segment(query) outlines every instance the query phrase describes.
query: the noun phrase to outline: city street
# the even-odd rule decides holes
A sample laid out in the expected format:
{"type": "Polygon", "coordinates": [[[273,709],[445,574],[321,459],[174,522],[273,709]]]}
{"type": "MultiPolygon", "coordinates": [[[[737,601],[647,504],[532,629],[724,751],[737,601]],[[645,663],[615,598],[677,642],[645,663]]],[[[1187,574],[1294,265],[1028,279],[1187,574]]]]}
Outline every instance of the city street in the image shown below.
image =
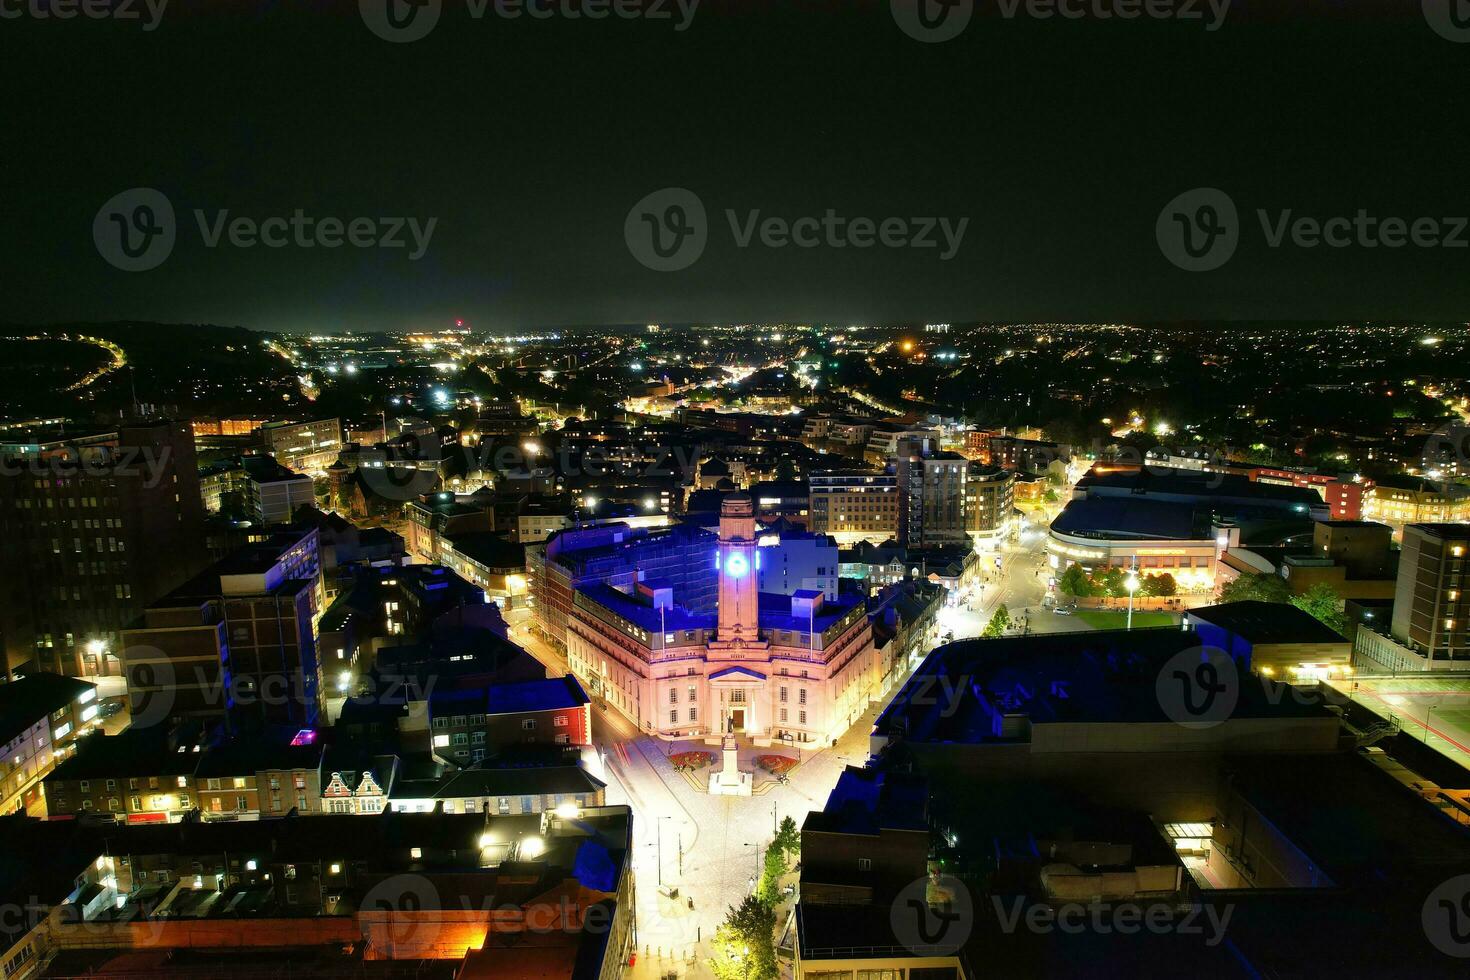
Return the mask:
{"type": "Polygon", "coordinates": [[[1051,612],[1040,609],[1050,571],[1044,550],[1045,534],[1031,529],[1021,542],[1008,542],[999,552],[982,554],[981,561],[984,565],[979,598],[967,604],[943,607],[939,617],[941,636],[951,630],[955,639],[979,636],[999,605],[1005,604],[1016,632],[1029,616],[1032,630],[1036,630],[1036,616],[1052,616],[1051,612]],[[994,560],[997,555],[1001,558],[1001,569],[995,569],[994,560]]]}

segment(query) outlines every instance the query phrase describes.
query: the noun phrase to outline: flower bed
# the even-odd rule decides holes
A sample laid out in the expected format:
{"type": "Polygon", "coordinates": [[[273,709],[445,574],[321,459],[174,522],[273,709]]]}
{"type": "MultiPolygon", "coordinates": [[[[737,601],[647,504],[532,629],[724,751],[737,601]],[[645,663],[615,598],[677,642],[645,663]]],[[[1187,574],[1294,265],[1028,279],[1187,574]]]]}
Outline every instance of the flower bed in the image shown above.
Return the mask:
{"type": "Polygon", "coordinates": [[[797,760],[781,755],[761,755],[756,758],[757,765],[764,770],[778,776],[786,774],[797,766],[797,760]]]}
{"type": "Polygon", "coordinates": [[[669,757],[671,763],[676,771],[690,771],[710,765],[714,759],[714,753],[699,751],[687,751],[674,754],[669,757]]]}

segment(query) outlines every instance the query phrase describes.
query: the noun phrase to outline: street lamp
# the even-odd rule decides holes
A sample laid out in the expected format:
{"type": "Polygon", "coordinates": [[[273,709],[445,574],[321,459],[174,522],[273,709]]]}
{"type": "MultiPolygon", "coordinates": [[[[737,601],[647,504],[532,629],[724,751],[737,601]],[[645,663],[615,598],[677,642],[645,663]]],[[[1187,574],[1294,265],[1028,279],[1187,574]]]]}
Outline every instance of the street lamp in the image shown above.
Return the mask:
{"type": "Polygon", "coordinates": [[[658,884],[663,886],[662,875],[662,823],[666,820],[673,819],[668,815],[658,816],[656,828],[657,844],[658,884]]]}
{"type": "Polygon", "coordinates": [[[1423,741],[1427,746],[1428,738],[1430,731],[1430,720],[1432,711],[1439,706],[1437,703],[1431,703],[1426,705],[1426,709],[1424,727],[1424,737],[1423,741]]]}
{"type": "Polygon", "coordinates": [[[1135,569],[1130,569],[1124,584],[1128,594],[1129,601],[1126,625],[1125,629],[1131,630],[1131,622],[1133,613],[1134,595],[1140,585],[1135,569]]]}

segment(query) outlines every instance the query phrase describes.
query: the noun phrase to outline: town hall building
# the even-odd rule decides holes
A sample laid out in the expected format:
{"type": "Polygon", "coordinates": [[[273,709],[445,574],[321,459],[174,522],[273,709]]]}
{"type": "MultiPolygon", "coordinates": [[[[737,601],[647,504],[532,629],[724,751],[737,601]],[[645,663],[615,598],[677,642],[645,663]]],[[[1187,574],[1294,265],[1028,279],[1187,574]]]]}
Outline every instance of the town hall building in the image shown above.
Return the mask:
{"type": "Polygon", "coordinates": [[[879,692],[881,671],[863,596],[838,592],[835,599],[818,589],[801,589],[790,595],[758,591],[761,551],[752,498],[740,493],[724,500],[713,558],[717,586],[714,610],[685,607],[670,580],[638,577],[628,590],[601,581],[576,586],[566,624],[566,648],[571,669],[593,697],[602,699],[636,722],[641,730],[664,738],[719,737],[727,733],[750,737],[757,745],[827,743],[848,729],[879,692]]]}

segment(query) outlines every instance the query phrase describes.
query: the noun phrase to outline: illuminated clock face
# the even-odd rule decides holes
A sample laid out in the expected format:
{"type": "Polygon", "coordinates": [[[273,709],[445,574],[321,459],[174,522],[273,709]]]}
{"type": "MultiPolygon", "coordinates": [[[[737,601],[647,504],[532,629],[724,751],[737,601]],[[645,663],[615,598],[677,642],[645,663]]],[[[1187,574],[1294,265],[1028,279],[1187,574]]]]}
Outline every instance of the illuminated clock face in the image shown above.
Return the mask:
{"type": "Polygon", "coordinates": [[[730,555],[726,562],[726,571],[731,577],[738,578],[743,576],[748,570],[748,563],[743,554],[735,553],[730,555]]]}

